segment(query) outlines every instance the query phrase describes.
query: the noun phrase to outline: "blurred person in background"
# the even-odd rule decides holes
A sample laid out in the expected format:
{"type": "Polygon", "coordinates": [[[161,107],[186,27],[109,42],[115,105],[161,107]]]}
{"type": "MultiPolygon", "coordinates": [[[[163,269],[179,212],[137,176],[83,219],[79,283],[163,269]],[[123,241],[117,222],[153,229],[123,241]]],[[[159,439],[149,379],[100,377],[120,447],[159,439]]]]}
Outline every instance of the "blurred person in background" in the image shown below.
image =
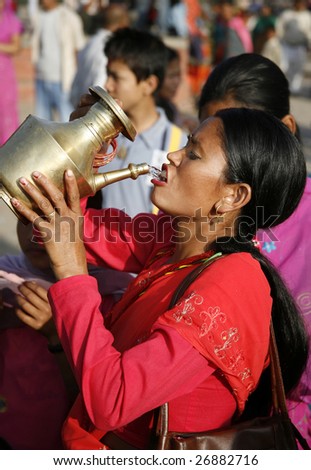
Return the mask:
{"type": "Polygon", "coordinates": [[[169,30],[170,34],[175,35],[186,38],[189,34],[189,30],[188,26],[187,19],[189,19],[189,15],[188,2],[181,0],[171,0],[170,2],[171,8],[170,6],[169,21],[169,30]]]}
{"type": "Polygon", "coordinates": [[[95,34],[98,28],[97,19],[98,15],[103,7],[104,8],[112,2],[107,1],[93,0],[80,0],[78,6],[77,11],[82,20],[84,33],[87,37],[92,36],[95,34]]]}
{"type": "Polygon", "coordinates": [[[210,6],[206,3],[204,4],[198,0],[184,0],[187,13],[187,22],[189,41],[189,52],[188,75],[193,96],[196,98],[200,92],[202,86],[207,76],[210,72],[211,64],[210,29],[212,17],[210,6]]]}
{"type": "Polygon", "coordinates": [[[198,123],[196,116],[184,113],[180,110],[174,99],[175,99],[183,78],[182,74],[180,53],[175,49],[168,47],[168,62],[163,83],[156,95],[156,104],[164,110],[166,115],[169,120],[187,132],[191,132],[196,127],[198,123]]]}
{"type": "Polygon", "coordinates": [[[277,34],[281,41],[284,62],[283,69],[289,82],[291,93],[298,94],[301,92],[305,64],[308,50],[311,45],[311,13],[307,8],[307,2],[304,0],[295,0],[292,8],[284,10],[277,19],[276,24],[276,28],[277,34]]]}
{"type": "Polygon", "coordinates": [[[66,5],[59,4],[57,0],[40,0],[41,8],[33,19],[32,50],[32,58],[35,68],[35,112],[37,116],[49,120],[68,121],[73,108],[70,102],[70,91],[77,67],[77,53],[84,47],[85,43],[82,21],[79,15],[66,5]]]}
{"type": "Polygon", "coordinates": [[[265,29],[263,29],[264,37],[265,39],[261,51],[261,55],[271,60],[275,63],[281,68],[283,68],[283,57],[281,44],[279,39],[276,33],[275,24],[271,21],[266,23],[265,29]]]}
{"type": "Polygon", "coordinates": [[[0,145],[4,144],[6,141],[17,128],[19,124],[18,97],[18,92],[15,68],[12,57],[19,52],[21,45],[21,36],[23,28],[22,23],[14,12],[11,2],[11,0],[0,0],[0,70],[1,82],[0,105],[0,145]]]}
{"type": "Polygon", "coordinates": [[[166,69],[165,76],[162,85],[158,91],[156,97],[156,104],[165,110],[166,115],[170,121],[178,125],[182,124],[181,123],[181,118],[180,113],[177,106],[173,101],[174,97],[175,97],[182,80],[181,62],[179,54],[177,50],[169,47],[167,48],[168,54],[168,63],[166,69]]]}
{"type": "Polygon", "coordinates": [[[261,53],[263,47],[266,40],[266,36],[267,26],[275,25],[276,21],[276,16],[271,5],[264,3],[260,8],[258,17],[252,30],[252,39],[255,53],[261,53]]]}
{"type": "Polygon", "coordinates": [[[213,58],[212,58],[214,66],[215,65],[230,57],[244,53],[249,53],[253,51],[253,45],[251,35],[242,17],[237,14],[238,10],[235,6],[233,0],[218,0],[214,2],[214,11],[216,14],[214,25],[212,32],[213,58]]]}
{"type": "Polygon", "coordinates": [[[231,28],[235,29],[244,47],[246,52],[253,52],[253,44],[250,31],[250,27],[249,23],[251,15],[250,6],[250,0],[235,0],[234,5],[235,9],[234,10],[234,15],[230,23],[231,28]]]}
{"type": "Polygon", "coordinates": [[[161,35],[165,35],[168,33],[169,25],[170,14],[171,0],[137,0],[133,2],[134,9],[136,12],[136,19],[133,26],[140,30],[145,31],[149,31],[151,30],[161,35]]]}
{"type": "Polygon", "coordinates": [[[97,18],[98,30],[88,41],[85,46],[78,54],[78,65],[76,74],[74,78],[71,90],[70,97],[72,105],[76,107],[82,94],[87,93],[90,86],[95,85],[104,86],[107,78],[106,70],[107,64],[107,58],[104,52],[104,46],[111,33],[120,28],[126,27],[130,25],[130,17],[126,6],[122,4],[110,4],[98,13],[97,18]]]}

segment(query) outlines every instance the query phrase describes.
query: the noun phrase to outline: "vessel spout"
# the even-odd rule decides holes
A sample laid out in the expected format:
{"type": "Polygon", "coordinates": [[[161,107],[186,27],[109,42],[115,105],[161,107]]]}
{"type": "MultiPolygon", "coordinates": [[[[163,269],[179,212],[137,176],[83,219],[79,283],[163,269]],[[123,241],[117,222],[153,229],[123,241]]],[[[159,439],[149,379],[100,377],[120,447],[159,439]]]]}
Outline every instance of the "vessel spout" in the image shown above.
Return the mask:
{"type": "Polygon", "coordinates": [[[110,184],[129,178],[133,179],[137,179],[141,175],[149,173],[149,166],[147,163],[135,164],[130,163],[127,168],[122,169],[104,173],[98,173],[94,175],[95,184],[95,188],[96,192],[101,189],[110,184]]]}

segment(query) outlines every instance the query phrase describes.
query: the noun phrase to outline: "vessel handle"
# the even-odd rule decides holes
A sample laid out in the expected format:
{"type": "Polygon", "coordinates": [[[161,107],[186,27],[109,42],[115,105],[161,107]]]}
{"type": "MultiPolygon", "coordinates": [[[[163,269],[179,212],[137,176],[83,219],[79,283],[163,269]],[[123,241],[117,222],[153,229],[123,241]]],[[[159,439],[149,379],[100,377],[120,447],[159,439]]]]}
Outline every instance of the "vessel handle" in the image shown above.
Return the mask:
{"type": "Polygon", "coordinates": [[[98,168],[107,164],[116,156],[117,150],[117,143],[115,138],[111,141],[110,145],[112,146],[112,150],[109,154],[104,153],[100,153],[100,152],[95,155],[93,162],[93,168],[98,168]]]}

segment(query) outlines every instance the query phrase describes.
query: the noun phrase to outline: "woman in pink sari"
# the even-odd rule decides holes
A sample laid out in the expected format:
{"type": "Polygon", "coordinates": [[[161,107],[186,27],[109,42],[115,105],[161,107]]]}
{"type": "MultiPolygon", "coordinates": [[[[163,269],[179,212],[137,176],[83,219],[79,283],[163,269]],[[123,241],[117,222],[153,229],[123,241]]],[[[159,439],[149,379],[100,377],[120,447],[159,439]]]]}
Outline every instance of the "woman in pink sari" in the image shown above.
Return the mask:
{"type": "Polygon", "coordinates": [[[0,0],[0,70],[1,82],[0,105],[0,145],[4,144],[19,125],[17,83],[14,65],[12,59],[13,55],[19,51],[20,47],[20,38],[22,30],[22,24],[14,12],[11,5],[11,0],[0,0]]]}

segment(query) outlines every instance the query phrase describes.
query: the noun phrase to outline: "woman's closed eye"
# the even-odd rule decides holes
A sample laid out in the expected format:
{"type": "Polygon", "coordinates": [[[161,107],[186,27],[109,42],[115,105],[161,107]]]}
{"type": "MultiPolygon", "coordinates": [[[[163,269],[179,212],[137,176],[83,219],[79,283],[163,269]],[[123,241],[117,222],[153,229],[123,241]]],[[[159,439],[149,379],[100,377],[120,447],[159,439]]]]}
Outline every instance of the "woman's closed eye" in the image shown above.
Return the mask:
{"type": "Polygon", "coordinates": [[[187,157],[191,160],[194,160],[201,159],[200,155],[199,155],[193,151],[193,149],[197,142],[193,135],[191,133],[189,136],[188,134],[188,139],[186,144],[184,148],[185,148],[187,157]]]}
{"type": "Polygon", "coordinates": [[[193,150],[192,152],[191,150],[187,152],[187,155],[190,160],[196,160],[201,159],[201,157],[193,152],[193,150]]]}

